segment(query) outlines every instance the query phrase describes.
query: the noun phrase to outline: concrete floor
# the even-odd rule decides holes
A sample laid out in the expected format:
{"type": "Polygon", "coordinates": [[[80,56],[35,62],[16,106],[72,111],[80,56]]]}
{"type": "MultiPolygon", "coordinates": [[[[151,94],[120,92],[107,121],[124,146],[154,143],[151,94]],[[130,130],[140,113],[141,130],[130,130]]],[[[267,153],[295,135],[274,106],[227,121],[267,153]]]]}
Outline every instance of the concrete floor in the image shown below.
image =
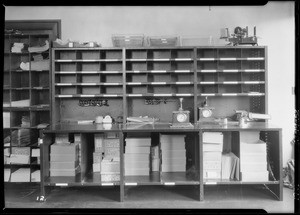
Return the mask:
{"type": "Polygon", "coordinates": [[[13,187],[5,188],[5,208],[9,209],[16,208],[44,208],[51,209],[56,208],[64,209],[83,208],[104,209],[117,208],[122,209],[126,208],[137,209],[180,209],[249,209],[263,209],[269,213],[294,213],[294,205],[293,190],[286,188],[283,191],[283,201],[276,200],[272,193],[265,189],[263,185],[257,185],[253,186],[249,185],[221,185],[217,186],[205,186],[204,202],[197,201],[197,195],[193,186],[176,186],[172,187],[158,186],[126,187],[125,194],[125,202],[119,202],[119,187],[55,187],[48,191],[45,202],[36,202],[36,198],[39,194],[39,187],[23,187],[13,187]]]}

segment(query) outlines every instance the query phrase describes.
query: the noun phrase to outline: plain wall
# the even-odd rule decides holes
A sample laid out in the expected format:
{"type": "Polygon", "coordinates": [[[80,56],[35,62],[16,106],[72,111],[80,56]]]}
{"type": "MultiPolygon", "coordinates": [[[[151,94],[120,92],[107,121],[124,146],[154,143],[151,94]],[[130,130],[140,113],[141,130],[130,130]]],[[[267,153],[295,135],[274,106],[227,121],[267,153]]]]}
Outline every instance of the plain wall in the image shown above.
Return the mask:
{"type": "Polygon", "coordinates": [[[5,6],[5,20],[23,20],[61,19],[62,27],[62,40],[94,41],[98,42],[104,47],[108,47],[112,46],[111,38],[112,34],[143,34],[147,36],[172,35],[185,36],[194,36],[207,37],[212,36],[216,41],[220,36],[220,29],[227,27],[232,34],[236,26],[244,27],[248,26],[249,30],[249,35],[253,35],[253,27],[256,26],[259,45],[268,45],[268,112],[272,118],[269,123],[277,125],[283,129],[283,136],[282,140],[283,150],[283,165],[285,166],[288,159],[293,158],[293,149],[291,143],[294,137],[295,125],[295,97],[292,90],[295,80],[295,34],[294,11],[294,2],[270,2],[264,6],[178,6],[91,6],[87,7],[83,6],[49,6],[45,7],[11,6],[5,6]]]}

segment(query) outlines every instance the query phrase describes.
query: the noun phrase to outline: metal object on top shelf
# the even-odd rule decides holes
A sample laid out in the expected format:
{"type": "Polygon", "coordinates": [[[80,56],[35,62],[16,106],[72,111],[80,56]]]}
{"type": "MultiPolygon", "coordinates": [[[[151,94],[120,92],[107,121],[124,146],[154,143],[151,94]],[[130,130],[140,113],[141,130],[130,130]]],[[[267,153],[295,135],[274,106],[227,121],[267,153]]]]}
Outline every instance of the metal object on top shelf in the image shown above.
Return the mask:
{"type": "Polygon", "coordinates": [[[235,110],[237,120],[239,121],[239,125],[242,126],[247,122],[249,121],[262,120],[267,120],[271,119],[271,116],[267,114],[263,114],[248,112],[244,110],[235,110]]]}
{"type": "Polygon", "coordinates": [[[232,46],[243,45],[251,45],[253,46],[258,45],[257,41],[256,30],[256,26],[254,26],[254,34],[253,36],[249,36],[248,33],[248,25],[246,28],[236,27],[234,30],[234,34],[229,35],[229,30],[230,29],[226,28],[221,29],[221,35],[220,39],[226,39],[224,40],[231,42],[227,45],[234,45],[232,46]]]}

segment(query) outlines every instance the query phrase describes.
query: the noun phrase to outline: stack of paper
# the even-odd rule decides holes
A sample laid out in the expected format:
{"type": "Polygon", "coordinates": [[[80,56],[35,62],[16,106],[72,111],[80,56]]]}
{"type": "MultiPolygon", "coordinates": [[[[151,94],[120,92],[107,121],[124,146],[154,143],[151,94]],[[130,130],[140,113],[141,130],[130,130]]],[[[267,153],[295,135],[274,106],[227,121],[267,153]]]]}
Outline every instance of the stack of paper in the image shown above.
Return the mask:
{"type": "Polygon", "coordinates": [[[185,139],[185,135],[160,135],[160,139],[162,158],[162,172],[179,172],[186,171],[186,160],[185,139]]]}
{"type": "Polygon", "coordinates": [[[19,169],[11,173],[11,177],[10,181],[13,182],[30,182],[30,176],[31,176],[30,172],[30,168],[19,168],[19,169]]]}
{"type": "Polygon", "coordinates": [[[232,152],[228,153],[222,154],[222,162],[221,166],[222,170],[222,179],[229,180],[229,179],[234,180],[239,180],[239,170],[240,172],[239,163],[239,158],[233,153],[232,152]]]}
{"type": "Polygon", "coordinates": [[[133,138],[126,138],[125,141],[126,142],[124,158],[125,166],[125,176],[144,175],[149,175],[150,169],[150,156],[151,138],[141,137],[135,137],[133,138]]]}
{"type": "Polygon", "coordinates": [[[3,128],[10,128],[10,112],[3,112],[3,128]]]}
{"type": "Polygon", "coordinates": [[[31,173],[31,182],[40,182],[41,181],[40,174],[41,173],[40,170],[37,170],[31,173]]]}
{"type": "Polygon", "coordinates": [[[10,181],[11,171],[9,168],[4,168],[4,180],[5,182],[9,182],[10,181]]]}
{"type": "Polygon", "coordinates": [[[203,173],[204,179],[221,179],[221,173],[222,169],[221,168],[222,161],[223,139],[223,133],[221,132],[203,132],[203,173]]]}
{"type": "Polygon", "coordinates": [[[151,154],[150,152],[151,158],[151,171],[154,172],[159,171],[160,162],[159,153],[159,146],[151,146],[151,154]]]}
{"type": "Polygon", "coordinates": [[[244,131],[240,133],[240,161],[241,177],[242,181],[269,181],[269,173],[267,169],[267,150],[266,143],[259,139],[259,131],[244,131]]]}
{"type": "Polygon", "coordinates": [[[50,146],[51,153],[50,154],[50,176],[74,176],[78,173],[80,172],[80,167],[78,157],[78,151],[79,149],[78,144],[73,143],[69,144],[67,143],[63,144],[59,144],[55,143],[50,146]]]}

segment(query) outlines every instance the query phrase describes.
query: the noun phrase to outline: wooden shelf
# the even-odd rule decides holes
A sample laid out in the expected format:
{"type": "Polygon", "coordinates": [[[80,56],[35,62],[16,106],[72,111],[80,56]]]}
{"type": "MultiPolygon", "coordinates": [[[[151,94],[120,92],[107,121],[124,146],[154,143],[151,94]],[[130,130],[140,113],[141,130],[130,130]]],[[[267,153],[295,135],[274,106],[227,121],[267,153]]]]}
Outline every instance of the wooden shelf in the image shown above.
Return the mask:
{"type": "MultiPolygon", "coordinates": [[[[50,35],[43,33],[34,32],[26,34],[16,35],[12,34],[6,35],[5,42],[5,65],[4,74],[6,86],[4,93],[4,103],[3,110],[9,113],[10,127],[3,129],[3,136],[6,137],[11,136],[13,131],[14,132],[19,129],[30,129],[30,145],[25,147],[37,148],[38,138],[42,138],[42,131],[36,126],[41,123],[50,123],[51,108],[50,101],[50,87],[51,83],[50,68],[50,59],[49,62],[49,69],[45,70],[22,70],[20,66],[22,62],[30,62],[32,56],[40,53],[31,53],[27,51],[23,51],[20,53],[11,52],[10,48],[12,43],[17,42],[26,44],[30,47],[34,46],[35,47],[43,43],[47,40],[51,44],[50,35]],[[9,105],[14,101],[20,101],[25,99],[29,101],[30,106],[15,107],[9,105]],[[29,118],[30,127],[21,127],[23,115],[29,118]]],[[[29,168],[31,172],[40,168],[40,164],[38,164],[35,157],[30,164],[6,164],[5,167],[15,169],[24,167],[29,168]]],[[[40,182],[25,181],[23,182],[6,182],[11,184],[33,183],[40,184],[40,182]]],[[[50,50],[42,52],[45,53],[50,56],[50,50]]],[[[19,147],[10,145],[9,148],[19,147]]]]}
{"type": "Polygon", "coordinates": [[[219,180],[215,179],[204,179],[204,185],[233,185],[252,184],[264,184],[268,185],[277,184],[277,185],[281,182],[277,181],[255,181],[251,182],[245,181],[229,180],[223,180],[225,179],[219,180]]]}

